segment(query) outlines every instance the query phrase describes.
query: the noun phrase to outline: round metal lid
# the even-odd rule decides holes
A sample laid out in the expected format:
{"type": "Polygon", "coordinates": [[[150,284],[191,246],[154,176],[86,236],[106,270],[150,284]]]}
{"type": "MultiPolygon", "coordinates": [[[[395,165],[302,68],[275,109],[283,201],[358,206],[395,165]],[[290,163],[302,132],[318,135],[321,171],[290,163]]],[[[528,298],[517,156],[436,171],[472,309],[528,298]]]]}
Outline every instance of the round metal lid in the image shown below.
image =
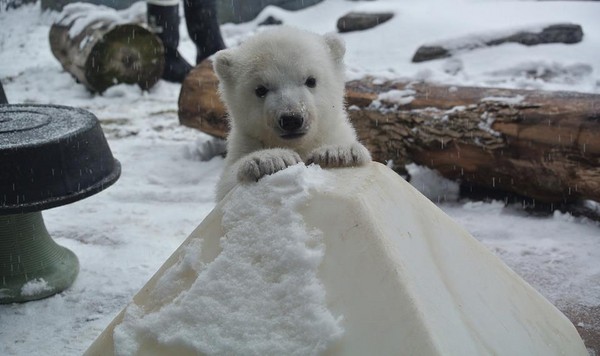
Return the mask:
{"type": "Polygon", "coordinates": [[[90,112],[77,108],[49,105],[0,105],[0,215],[37,211],[70,203],[94,194],[113,184],[120,176],[120,163],[113,157],[97,118],[90,112]]]}

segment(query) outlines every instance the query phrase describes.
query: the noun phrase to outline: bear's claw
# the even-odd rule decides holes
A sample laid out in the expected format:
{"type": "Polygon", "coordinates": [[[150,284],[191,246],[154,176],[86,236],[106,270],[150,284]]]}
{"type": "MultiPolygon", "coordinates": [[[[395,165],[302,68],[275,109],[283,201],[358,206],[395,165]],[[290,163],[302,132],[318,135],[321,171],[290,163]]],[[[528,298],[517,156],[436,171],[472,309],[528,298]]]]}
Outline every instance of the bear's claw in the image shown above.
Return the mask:
{"type": "Polygon", "coordinates": [[[268,150],[258,151],[243,158],[237,174],[239,181],[248,182],[257,181],[264,176],[272,174],[298,163],[302,162],[300,156],[294,151],[286,149],[270,149],[268,150]]]}
{"type": "Polygon", "coordinates": [[[371,157],[369,152],[360,142],[346,146],[341,146],[335,145],[327,146],[323,146],[312,151],[309,155],[306,161],[306,164],[310,164],[314,163],[323,167],[328,167],[332,168],[339,167],[361,166],[371,161],[371,157]]]}

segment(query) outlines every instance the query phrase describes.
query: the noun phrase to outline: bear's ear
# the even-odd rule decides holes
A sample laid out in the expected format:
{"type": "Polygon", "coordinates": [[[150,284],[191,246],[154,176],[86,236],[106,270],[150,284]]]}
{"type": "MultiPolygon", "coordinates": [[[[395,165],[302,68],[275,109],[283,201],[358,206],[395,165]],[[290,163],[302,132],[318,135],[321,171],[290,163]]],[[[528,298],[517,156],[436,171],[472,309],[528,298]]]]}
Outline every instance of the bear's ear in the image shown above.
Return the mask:
{"type": "Polygon", "coordinates": [[[345,45],[343,40],[338,34],[334,33],[329,33],[324,35],[325,42],[329,48],[331,54],[336,63],[342,63],[345,52],[345,45]]]}
{"type": "Polygon", "coordinates": [[[233,57],[234,59],[233,49],[226,49],[218,52],[214,55],[213,60],[213,68],[216,73],[218,78],[222,81],[228,81],[232,79],[234,75],[233,72],[234,62],[233,57]]]}

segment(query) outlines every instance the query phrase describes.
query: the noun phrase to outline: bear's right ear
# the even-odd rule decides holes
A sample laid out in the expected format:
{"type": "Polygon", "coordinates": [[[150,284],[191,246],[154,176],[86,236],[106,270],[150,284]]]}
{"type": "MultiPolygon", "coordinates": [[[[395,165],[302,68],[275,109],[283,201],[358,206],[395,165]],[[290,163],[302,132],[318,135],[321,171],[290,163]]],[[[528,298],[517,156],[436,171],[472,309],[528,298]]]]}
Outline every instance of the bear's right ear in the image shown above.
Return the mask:
{"type": "Polygon", "coordinates": [[[340,64],[343,63],[343,58],[346,50],[344,40],[338,34],[334,33],[328,33],[323,36],[332,56],[336,63],[340,64]]]}
{"type": "Polygon", "coordinates": [[[214,55],[213,60],[213,68],[216,73],[217,77],[222,81],[229,81],[234,77],[233,71],[234,63],[232,49],[226,49],[218,52],[214,55]]]}

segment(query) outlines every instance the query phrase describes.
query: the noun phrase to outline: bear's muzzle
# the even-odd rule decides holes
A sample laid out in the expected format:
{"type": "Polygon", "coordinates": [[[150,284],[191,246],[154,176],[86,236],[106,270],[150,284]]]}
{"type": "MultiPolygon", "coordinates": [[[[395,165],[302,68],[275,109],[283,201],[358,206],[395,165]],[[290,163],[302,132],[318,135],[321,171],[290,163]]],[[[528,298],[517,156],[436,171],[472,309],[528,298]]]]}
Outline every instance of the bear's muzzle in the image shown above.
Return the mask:
{"type": "Polygon", "coordinates": [[[277,124],[280,131],[280,136],[285,139],[292,139],[297,138],[302,136],[306,133],[306,129],[304,117],[298,113],[283,113],[279,118],[277,124]]]}

